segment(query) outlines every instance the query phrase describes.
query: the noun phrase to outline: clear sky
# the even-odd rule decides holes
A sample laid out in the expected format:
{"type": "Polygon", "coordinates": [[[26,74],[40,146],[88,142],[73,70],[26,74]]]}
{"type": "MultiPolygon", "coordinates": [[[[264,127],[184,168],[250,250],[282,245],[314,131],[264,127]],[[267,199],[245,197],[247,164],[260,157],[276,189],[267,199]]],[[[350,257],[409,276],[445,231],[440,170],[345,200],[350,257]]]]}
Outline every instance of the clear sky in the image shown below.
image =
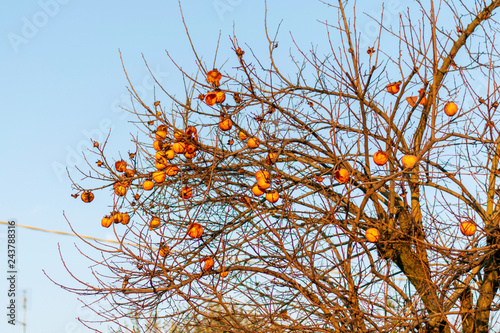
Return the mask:
{"type": "MultiPolygon", "coordinates": [[[[135,86],[142,91],[146,100],[154,101],[152,84],[142,58],[142,53],[168,91],[182,95],[183,82],[166,54],[165,49],[188,73],[195,74],[197,69],[182,23],[177,1],[169,0],[130,1],[25,0],[8,2],[0,12],[0,142],[2,190],[0,196],[0,221],[15,219],[18,224],[59,231],[70,232],[64,213],[77,231],[85,235],[102,238],[109,237],[110,230],[100,227],[101,217],[109,212],[110,195],[103,191],[96,193],[96,199],[91,205],[72,198],[71,184],[66,173],[66,167],[77,181],[81,178],[73,167],[86,169],[82,153],[90,144],[89,137],[99,141],[112,129],[109,151],[126,153],[131,147],[129,134],[137,131],[128,121],[134,118],[119,108],[129,106],[128,86],[120,62],[118,48],[122,52],[128,73],[135,86]]],[[[75,246],[83,246],[82,242],[74,237],[17,228],[18,283],[18,319],[23,320],[21,301],[23,289],[28,292],[27,333],[50,332],[88,332],[75,318],[79,316],[88,319],[96,317],[88,310],[82,309],[76,295],[66,292],[49,280],[42,270],[59,283],[77,286],[65,271],[59,255],[59,247],[71,271],[80,276],[88,276],[88,263],[83,261],[75,246]]],[[[235,31],[241,45],[249,44],[265,61],[268,46],[264,31],[264,0],[188,0],[182,1],[185,18],[198,52],[208,64],[212,64],[217,38],[221,32],[221,47],[218,65],[231,56],[229,36],[235,31]]],[[[326,40],[326,29],[318,20],[329,20],[336,25],[337,11],[316,1],[275,1],[268,3],[269,26],[273,36],[279,23],[283,19],[279,34],[280,54],[284,60],[293,46],[290,31],[298,44],[306,50],[326,40]]],[[[6,225],[0,225],[0,286],[0,332],[22,332],[21,326],[7,325],[7,277],[6,225]]],[[[386,6],[389,23],[397,24],[396,14],[401,1],[392,1],[386,6]]],[[[363,7],[358,12],[378,16],[381,10],[367,1],[357,1],[363,7]]],[[[362,24],[360,30],[367,36],[374,36],[374,25],[362,24]]]]}

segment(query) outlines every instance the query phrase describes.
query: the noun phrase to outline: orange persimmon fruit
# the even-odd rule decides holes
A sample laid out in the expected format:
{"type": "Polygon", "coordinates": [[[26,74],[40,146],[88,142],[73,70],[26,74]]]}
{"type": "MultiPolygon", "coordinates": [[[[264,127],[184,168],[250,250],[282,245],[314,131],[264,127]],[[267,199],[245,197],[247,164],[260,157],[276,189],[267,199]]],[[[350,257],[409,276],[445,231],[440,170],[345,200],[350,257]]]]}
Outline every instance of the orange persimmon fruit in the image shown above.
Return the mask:
{"type": "Polygon", "coordinates": [[[368,242],[374,243],[378,242],[378,241],[380,237],[380,232],[375,228],[370,228],[366,230],[365,236],[368,242]]]}
{"type": "Polygon", "coordinates": [[[350,176],[348,170],[344,169],[340,169],[335,172],[335,179],[340,183],[345,183],[349,181],[350,176]]]}
{"type": "Polygon", "coordinates": [[[460,230],[463,235],[468,237],[474,235],[477,229],[477,225],[472,221],[462,221],[460,224],[460,230]]]}
{"type": "Polygon", "coordinates": [[[445,114],[451,117],[452,116],[454,116],[458,111],[458,107],[456,103],[453,102],[449,102],[445,104],[444,109],[445,114]]]}
{"type": "Polygon", "coordinates": [[[89,191],[86,191],[81,194],[81,198],[83,202],[88,203],[92,202],[94,199],[94,195],[93,193],[89,191]]]}
{"type": "Polygon", "coordinates": [[[189,227],[187,233],[191,238],[199,238],[202,236],[203,232],[203,228],[200,224],[196,223],[192,223],[189,227]]]}
{"type": "Polygon", "coordinates": [[[374,163],[380,166],[382,166],[386,164],[388,160],[388,157],[386,153],[382,151],[378,151],[373,155],[373,159],[374,163]]]}

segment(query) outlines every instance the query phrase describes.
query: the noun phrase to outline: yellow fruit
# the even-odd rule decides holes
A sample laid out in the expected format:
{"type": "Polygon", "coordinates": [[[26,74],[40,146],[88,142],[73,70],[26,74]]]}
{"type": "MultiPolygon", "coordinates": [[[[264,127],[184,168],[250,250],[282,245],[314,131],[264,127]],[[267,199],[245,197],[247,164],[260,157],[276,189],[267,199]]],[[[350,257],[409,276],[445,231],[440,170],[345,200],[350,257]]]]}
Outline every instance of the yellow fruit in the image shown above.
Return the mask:
{"type": "Polygon", "coordinates": [[[261,190],[265,190],[269,188],[271,186],[270,179],[265,177],[260,177],[257,181],[257,185],[261,190]]]}
{"type": "Polygon", "coordinates": [[[373,155],[373,159],[376,165],[382,166],[386,164],[388,160],[388,157],[386,153],[382,151],[378,151],[373,155]]]}
{"type": "Polygon", "coordinates": [[[218,103],[222,103],[224,102],[226,97],[225,98],[225,93],[222,91],[217,91],[216,94],[216,98],[215,102],[218,103]]]}
{"type": "Polygon", "coordinates": [[[150,229],[154,229],[159,227],[161,224],[161,219],[158,217],[153,217],[151,220],[149,226],[150,224],[150,229]]]}
{"type": "Polygon", "coordinates": [[[380,237],[380,232],[375,228],[370,228],[366,230],[366,232],[365,236],[368,242],[374,243],[378,242],[378,241],[380,237]]]}
{"type": "Polygon", "coordinates": [[[155,182],[158,183],[164,182],[166,178],[166,172],[164,171],[157,171],[153,173],[152,177],[155,182]]]}
{"type": "Polygon", "coordinates": [[[169,176],[174,176],[178,174],[179,170],[178,166],[174,165],[169,165],[165,170],[166,174],[169,176]]]}
{"type": "Polygon", "coordinates": [[[166,151],[164,156],[167,160],[171,160],[175,157],[176,153],[172,150],[171,149],[166,151]]]}
{"type": "Polygon", "coordinates": [[[244,132],[240,131],[238,137],[239,135],[239,139],[242,141],[247,140],[248,138],[248,137],[244,132]]]}
{"type": "Polygon", "coordinates": [[[158,130],[155,132],[155,136],[156,140],[160,141],[165,139],[167,137],[167,133],[166,131],[158,130]]]}
{"type": "Polygon", "coordinates": [[[278,191],[274,190],[272,190],[266,194],[266,200],[271,203],[276,203],[279,199],[279,195],[278,191]]]}
{"type": "Polygon", "coordinates": [[[129,223],[130,219],[130,217],[128,213],[121,213],[121,223],[125,225],[127,225],[129,223]]]}
{"type": "Polygon", "coordinates": [[[157,140],[158,141],[154,141],[153,146],[153,148],[157,151],[163,150],[162,149],[163,142],[162,144],[162,142],[157,140]]]}
{"type": "Polygon", "coordinates": [[[185,153],[186,145],[185,143],[181,142],[177,142],[172,146],[172,150],[176,153],[181,154],[185,153]]]}
{"type": "Polygon", "coordinates": [[[258,147],[260,144],[260,143],[259,139],[255,137],[252,137],[247,140],[247,144],[250,149],[254,149],[258,147]]]}
{"type": "Polygon", "coordinates": [[[450,117],[455,115],[458,111],[458,107],[456,103],[452,102],[447,102],[444,108],[444,110],[446,115],[450,116],[450,117]]]}
{"type": "Polygon", "coordinates": [[[403,164],[404,168],[412,169],[417,163],[418,159],[416,156],[412,155],[404,155],[401,159],[401,163],[403,164]]]}
{"type": "Polygon", "coordinates": [[[167,167],[168,161],[167,159],[162,157],[161,159],[155,161],[155,165],[156,169],[161,170],[165,169],[167,167]]]}
{"type": "Polygon", "coordinates": [[[264,194],[264,191],[260,189],[258,185],[254,185],[256,186],[253,186],[252,191],[255,196],[260,196],[264,194]]]}
{"type": "Polygon", "coordinates": [[[119,196],[125,196],[127,192],[127,184],[119,182],[118,182],[114,184],[113,187],[115,194],[119,196]]]}
{"type": "Polygon", "coordinates": [[[113,222],[113,219],[107,216],[106,216],[102,218],[101,224],[102,226],[107,228],[110,227],[113,222]]]}
{"type": "Polygon", "coordinates": [[[276,163],[278,156],[278,154],[276,153],[269,153],[266,157],[266,163],[271,165],[275,163],[276,163]]]}
{"type": "Polygon", "coordinates": [[[255,173],[255,177],[257,181],[261,178],[269,179],[270,177],[270,175],[268,171],[264,170],[260,170],[255,173]]]}
{"type": "Polygon", "coordinates": [[[463,235],[468,237],[474,235],[477,229],[477,225],[472,221],[462,221],[460,225],[460,230],[463,235]]]}
{"type": "Polygon", "coordinates": [[[177,140],[181,140],[183,138],[184,134],[182,130],[175,130],[174,134],[174,138],[177,140]]]}
{"type": "Polygon", "coordinates": [[[148,191],[152,190],[154,186],[154,182],[150,180],[145,180],[147,181],[144,181],[142,185],[144,190],[148,191]]]}

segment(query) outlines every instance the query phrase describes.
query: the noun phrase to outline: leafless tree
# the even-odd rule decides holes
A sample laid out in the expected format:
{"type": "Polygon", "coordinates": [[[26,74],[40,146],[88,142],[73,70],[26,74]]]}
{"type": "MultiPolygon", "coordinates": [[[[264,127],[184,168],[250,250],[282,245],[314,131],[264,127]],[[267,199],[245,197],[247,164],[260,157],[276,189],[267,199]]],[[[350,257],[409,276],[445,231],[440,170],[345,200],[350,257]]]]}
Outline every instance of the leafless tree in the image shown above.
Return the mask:
{"type": "Polygon", "coordinates": [[[86,242],[102,252],[102,258],[92,258],[95,281],[65,288],[79,294],[98,294],[108,304],[102,318],[119,323],[121,318],[142,318],[153,332],[156,321],[168,322],[171,328],[180,332],[326,332],[489,332],[499,330],[497,293],[500,268],[498,184],[500,150],[497,73],[496,10],[500,1],[428,1],[414,1],[393,26],[384,25],[383,17],[372,18],[381,28],[368,47],[361,48],[362,32],[358,31],[354,3],[325,1],[325,6],[338,14],[338,26],[324,22],[330,42],[330,53],[324,56],[296,45],[290,60],[296,67],[295,73],[283,72],[274,55],[283,45],[268,32],[269,60],[253,58],[251,49],[232,37],[232,54],[217,71],[203,62],[192,44],[195,76],[178,67],[186,82],[186,94],[181,99],[158,84],[164,95],[157,101],[142,101],[129,80],[138,127],[143,133],[132,138],[135,150],[120,163],[106,151],[106,142],[96,143],[85,177],[100,181],[101,187],[91,188],[75,183],[76,194],[115,191],[111,219],[117,244],[86,242]],[[132,222],[122,226],[119,213],[127,213],[132,222]],[[163,180],[157,170],[171,174],[163,180]]]}

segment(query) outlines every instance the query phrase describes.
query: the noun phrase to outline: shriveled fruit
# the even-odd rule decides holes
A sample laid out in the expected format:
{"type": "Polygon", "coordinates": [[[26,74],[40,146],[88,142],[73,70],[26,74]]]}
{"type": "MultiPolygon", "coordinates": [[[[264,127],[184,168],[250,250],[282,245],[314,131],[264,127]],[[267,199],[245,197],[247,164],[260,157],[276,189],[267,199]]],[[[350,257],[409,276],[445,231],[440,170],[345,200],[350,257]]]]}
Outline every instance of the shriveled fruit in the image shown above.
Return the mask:
{"type": "Polygon", "coordinates": [[[193,126],[189,126],[187,127],[185,132],[187,136],[197,135],[197,131],[195,127],[193,126]]]}
{"type": "Polygon", "coordinates": [[[387,91],[393,95],[398,93],[400,89],[401,80],[397,82],[391,83],[386,86],[387,91]]]}
{"type": "Polygon", "coordinates": [[[120,160],[115,162],[115,167],[116,171],[120,172],[124,172],[127,166],[127,164],[124,160],[120,160]]]}
{"type": "Polygon", "coordinates": [[[192,188],[188,186],[184,186],[181,190],[181,198],[185,199],[186,200],[191,198],[193,194],[193,192],[192,188]]]}
{"type": "Polygon", "coordinates": [[[179,170],[178,166],[174,165],[169,165],[165,170],[165,171],[168,176],[174,176],[178,174],[179,170]]]}
{"type": "Polygon", "coordinates": [[[420,102],[420,105],[426,105],[427,103],[427,99],[425,95],[425,92],[423,88],[422,87],[419,91],[419,99],[422,95],[423,96],[420,102]]]}
{"type": "Polygon", "coordinates": [[[217,95],[215,91],[211,91],[206,94],[204,98],[206,104],[210,106],[216,105],[215,104],[217,99],[217,95]]]}
{"type": "Polygon", "coordinates": [[[191,154],[196,152],[197,151],[197,147],[195,145],[189,144],[188,144],[185,149],[186,153],[190,153],[191,154]]]}
{"type": "Polygon", "coordinates": [[[214,265],[214,260],[210,257],[206,257],[201,261],[202,267],[202,271],[206,272],[212,270],[212,269],[214,265]]]}
{"type": "Polygon", "coordinates": [[[342,169],[337,170],[335,174],[335,179],[340,183],[347,183],[349,180],[350,176],[348,170],[342,168],[342,169]]]}
{"type": "Polygon", "coordinates": [[[190,153],[186,151],[184,154],[184,155],[187,159],[191,159],[195,157],[196,156],[196,152],[190,153]]]}
{"type": "Polygon", "coordinates": [[[176,153],[178,154],[182,154],[184,153],[186,148],[186,144],[182,142],[177,142],[172,146],[172,150],[176,153]]]}
{"type": "Polygon", "coordinates": [[[170,252],[170,248],[166,245],[163,243],[161,243],[159,249],[159,255],[163,257],[167,257],[170,252]]]}
{"type": "Polygon", "coordinates": [[[112,212],[111,216],[113,220],[114,223],[121,223],[123,218],[121,213],[117,212],[112,212]]]}
{"type": "Polygon", "coordinates": [[[207,75],[206,79],[209,84],[212,84],[217,87],[220,85],[220,81],[222,77],[221,73],[216,69],[213,69],[207,73],[207,75]]]}
{"type": "Polygon", "coordinates": [[[276,153],[270,152],[272,153],[269,153],[266,157],[266,163],[271,165],[275,163],[276,163],[278,156],[278,154],[276,153]]]}

